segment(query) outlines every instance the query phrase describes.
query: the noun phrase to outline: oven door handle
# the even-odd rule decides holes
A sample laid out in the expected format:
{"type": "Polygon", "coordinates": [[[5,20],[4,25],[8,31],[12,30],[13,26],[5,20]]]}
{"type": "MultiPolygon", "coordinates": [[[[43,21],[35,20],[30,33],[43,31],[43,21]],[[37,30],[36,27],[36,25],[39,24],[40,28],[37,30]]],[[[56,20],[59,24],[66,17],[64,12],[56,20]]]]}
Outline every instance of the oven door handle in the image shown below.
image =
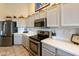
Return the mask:
{"type": "Polygon", "coordinates": [[[29,40],[38,44],[40,44],[40,42],[30,39],[29,40]]]}

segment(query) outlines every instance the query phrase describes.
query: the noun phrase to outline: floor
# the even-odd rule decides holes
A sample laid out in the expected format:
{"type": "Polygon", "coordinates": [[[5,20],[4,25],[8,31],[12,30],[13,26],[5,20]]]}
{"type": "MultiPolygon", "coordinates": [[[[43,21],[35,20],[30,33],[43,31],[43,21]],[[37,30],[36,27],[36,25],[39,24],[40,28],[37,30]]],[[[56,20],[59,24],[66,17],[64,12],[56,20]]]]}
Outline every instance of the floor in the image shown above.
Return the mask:
{"type": "Polygon", "coordinates": [[[6,47],[0,47],[0,56],[29,56],[29,52],[22,46],[20,45],[14,45],[16,46],[6,47]]]}

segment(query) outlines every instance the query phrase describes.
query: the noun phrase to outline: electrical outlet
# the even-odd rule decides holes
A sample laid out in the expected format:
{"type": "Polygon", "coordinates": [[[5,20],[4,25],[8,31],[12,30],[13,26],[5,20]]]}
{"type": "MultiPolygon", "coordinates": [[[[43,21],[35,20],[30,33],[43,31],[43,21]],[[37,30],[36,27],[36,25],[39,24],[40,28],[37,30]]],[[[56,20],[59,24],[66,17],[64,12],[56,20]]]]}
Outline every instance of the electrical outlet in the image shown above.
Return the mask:
{"type": "Polygon", "coordinates": [[[57,34],[52,32],[52,36],[57,36],[55,35],[57,34]]]}

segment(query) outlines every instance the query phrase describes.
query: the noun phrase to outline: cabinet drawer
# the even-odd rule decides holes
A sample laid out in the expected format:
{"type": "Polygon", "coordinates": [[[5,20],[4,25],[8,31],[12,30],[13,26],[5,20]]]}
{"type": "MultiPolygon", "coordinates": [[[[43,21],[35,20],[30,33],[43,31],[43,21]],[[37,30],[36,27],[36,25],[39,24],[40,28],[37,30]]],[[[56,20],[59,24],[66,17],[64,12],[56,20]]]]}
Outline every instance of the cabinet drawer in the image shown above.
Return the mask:
{"type": "Polygon", "coordinates": [[[55,53],[52,52],[47,50],[46,48],[42,48],[42,56],[55,56],[55,53]]]}
{"type": "Polygon", "coordinates": [[[54,53],[56,52],[56,48],[47,44],[43,43],[42,42],[42,47],[43,47],[54,53]]]}
{"type": "Polygon", "coordinates": [[[57,54],[55,55],[60,56],[73,56],[73,55],[67,52],[57,49],[57,54]]]}

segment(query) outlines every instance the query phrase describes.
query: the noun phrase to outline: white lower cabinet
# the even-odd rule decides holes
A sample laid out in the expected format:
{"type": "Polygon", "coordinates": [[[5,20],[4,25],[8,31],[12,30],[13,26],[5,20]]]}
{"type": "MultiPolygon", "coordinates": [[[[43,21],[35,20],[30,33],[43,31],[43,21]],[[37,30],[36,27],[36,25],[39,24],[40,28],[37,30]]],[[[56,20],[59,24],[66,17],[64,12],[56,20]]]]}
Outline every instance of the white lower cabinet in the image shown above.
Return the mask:
{"type": "Polygon", "coordinates": [[[74,56],[74,55],[62,50],[57,48],[44,43],[42,43],[42,56],[74,56]]]}
{"type": "Polygon", "coordinates": [[[54,53],[50,51],[45,48],[42,48],[42,56],[55,56],[55,53],[54,53]]]}
{"type": "Polygon", "coordinates": [[[69,53],[59,49],[57,49],[56,57],[57,56],[73,56],[73,55],[69,53]]]}
{"type": "Polygon", "coordinates": [[[25,48],[29,50],[29,37],[25,35],[23,35],[23,38],[22,43],[25,48]]]}
{"type": "Polygon", "coordinates": [[[55,56],[56,52],[56,48],[55,48],[43,43],[42,46],[42,56],[55,56]]]}
{"type": "Polygon", "coordinates": [[[22,44],[25,48],[26,43],[25,40],[26,42],[25,37],[23,34],[22,44]]]}
{"type": "Polygon", "coordinates": [[[22,35],[20,34],[14,34],[14,44],[22,44],[22,35]]]}
{"type": "Polygon", "coordinates": [[[25,48],[29,50],[29,36],[22,34],[15,33],[14,36],[14,44],[22,44],[25,48]]]}

